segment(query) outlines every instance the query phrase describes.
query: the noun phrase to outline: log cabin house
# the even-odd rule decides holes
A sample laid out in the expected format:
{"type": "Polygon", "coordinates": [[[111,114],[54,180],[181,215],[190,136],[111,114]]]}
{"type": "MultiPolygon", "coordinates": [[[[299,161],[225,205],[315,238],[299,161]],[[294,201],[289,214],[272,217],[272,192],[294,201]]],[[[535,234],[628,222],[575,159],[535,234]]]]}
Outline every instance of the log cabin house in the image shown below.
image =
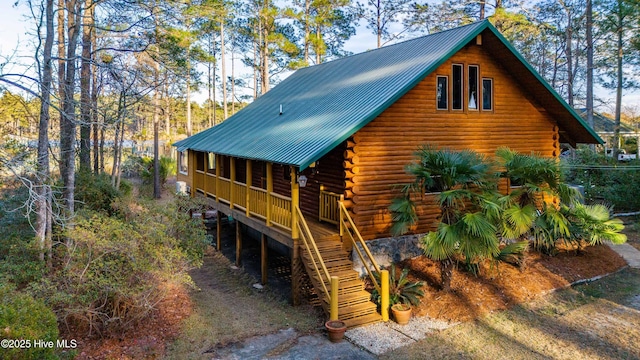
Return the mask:
{"type": "MultiPolygon", "coordinates": [[[[222,123],[176,143],[180,155],[178,180],[186,182],[192,196],[206,196],[213,208],[262,234],[263,276],[265,282],[266,240],[279,242],[289,248],[292,261],[292,294],[294,305],[299,301],[302,275],[306,271],[326,311],[330,313],[331,277],[339,276],[337,316],[352,326],[380,320],[375,304],[371,303],[347,252],[358,249],[354,254],[375,271],[379,270],[366,247],[352,244],[391,237],[389,203],[398,194],[393,185],[410,181],[403,168],[412,161],[419,145],[428,144],[455,149],[469,148],[490,156],[503,145],[524,153],[535,152],[551,157],[559,156],[560,143],[602,143],[600,139],[487,20],[468,25],[298,70],[271,90],[222,123]]],[[[413,232],[423,234],[436,226],[439,208],[435,204],[420,208],[420,224],[413,232]]],[[[241,260],[242,238],[237,227],[237,262],[241,260]]]]}

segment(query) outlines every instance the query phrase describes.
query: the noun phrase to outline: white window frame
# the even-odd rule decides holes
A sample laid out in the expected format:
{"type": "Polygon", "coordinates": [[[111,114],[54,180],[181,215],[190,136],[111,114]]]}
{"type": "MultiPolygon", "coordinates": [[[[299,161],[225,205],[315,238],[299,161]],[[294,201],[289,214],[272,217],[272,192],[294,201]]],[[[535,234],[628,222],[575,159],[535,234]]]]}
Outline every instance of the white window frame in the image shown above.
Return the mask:
{"type": "Polygon", "coordinates": [[[179,151],[178,154],[178,169],[179,173],[184,175],[188,175],[188,165],[189,167],[188,160],[188,150],[184,150],[186,151],[179,151]],[[183,164],[185,169],[183,172],[183,164]]]}
{"type": "Polygon", "coordinates": [[[479,65],[468,65],[467,78],[468,76],[467,93],[467,108],[472,111],[477,111],[480,109],[479,102],[480,102],[479,95],[480,94],[479,87],[479,82],[480,78],[479,73],[479,65]],[[471,68],[475,68],[475,96],[474,94],[475,100],[475,107],[470,107],[471,89],[472,84],[471,73],[471,68]]]}

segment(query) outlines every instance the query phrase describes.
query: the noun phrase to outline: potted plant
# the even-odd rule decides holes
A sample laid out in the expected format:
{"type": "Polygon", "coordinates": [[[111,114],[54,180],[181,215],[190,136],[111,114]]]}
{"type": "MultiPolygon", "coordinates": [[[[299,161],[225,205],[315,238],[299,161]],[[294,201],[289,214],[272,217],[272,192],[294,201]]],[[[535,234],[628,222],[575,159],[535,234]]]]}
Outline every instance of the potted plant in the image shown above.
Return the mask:
{"type": "MultiPolygon", "coordinates": [[[[389,282],[389,304],[395,320],[399,324],[403,325],[407,323],[411,316],[411,305],[417,306],[420,302],[420,298],[424,296],[424,292],[422,290],[423,282],[419,281],[410,281],[408,277],[409,269],[405,268],[401,271],[398,277],[395,264],[392,264],[390,269],[389,282]]],[[[372,300],[380,306],[381,302],[381,296],[376,289],[372,291],[372,300]]],[[[374,274],[377,281],[380,282],[380,276],[378,273],[374,274]]]]}
{"type": "Polygon", "coordinates": [[[394,320],[400,325],[405,325],[409,323],[412,313],[410,305],[402,303],[397,303],[391,306],[391,311],[393,315],[394,320]]]}
{"type": "Polygon", "coordinates": [[[345,322],[338,320],[330,320],[325,323],[325,328],[327,329],[328,333],[329,340],[334,343],[342,341],[345,332],[347,328],[345,322]]]}

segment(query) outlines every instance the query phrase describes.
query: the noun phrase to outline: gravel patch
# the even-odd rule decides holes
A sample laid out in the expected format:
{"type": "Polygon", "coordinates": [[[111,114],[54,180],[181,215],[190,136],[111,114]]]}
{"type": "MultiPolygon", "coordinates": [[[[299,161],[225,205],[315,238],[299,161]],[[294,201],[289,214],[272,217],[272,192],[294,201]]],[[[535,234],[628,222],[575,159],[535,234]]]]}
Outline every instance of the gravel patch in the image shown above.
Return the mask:
{"type": "Polygon", "coordinates": [[[345,336],[348,340],[374,354],[379,355],[388,351],[416,342],[413,339],[393,329],[384,323],[377,323],[375,324],[359,327],[349,330],[345,334],[345,336]]]}
{"type": "Polygon", "coordinates": [[[423,317],[412,317],[409,323],[405,325],[400,325],[391,321],[387,325],[396,331],[397,331],[415,340],[420,340],[426,338],[428,334],[437,331],[444,330],[457,324],[430,318],[430,317],[425,316],[423,317]]]}
{"type": "Polygon", "coordinates": [[[272,334],[253,337],[224,347],[211,349],[204,354],[207,358],[217,360],[260,360],[264,359],[277,360],[318,359],[329,360],[355,359],[360,360],[375,360],[374,356],[369,352],[347,341],[336,343],[330,342],[325,334],[302,335],[291,328],[272,334]]]}
{"type": "Polygon", "coordinates": [[[450,323],[429,318],[430,317],[412,317],[408,325],[399,325],[392,321],[385,323],[380,323],[359,327],[349,330],[345,333],[345,337],[351,342],[365,349],[374,354],[379,355],[400,347],[412,344],[419,340],[426,338],[429,333],[445,329],[457,324],[455,323],[450,323]]]}

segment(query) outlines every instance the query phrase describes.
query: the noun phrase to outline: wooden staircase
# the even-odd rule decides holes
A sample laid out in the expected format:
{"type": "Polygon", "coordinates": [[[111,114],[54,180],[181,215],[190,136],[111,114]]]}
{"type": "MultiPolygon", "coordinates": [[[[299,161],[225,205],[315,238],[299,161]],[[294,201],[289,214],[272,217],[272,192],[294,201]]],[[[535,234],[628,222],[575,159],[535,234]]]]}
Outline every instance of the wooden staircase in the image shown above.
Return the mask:
{"type": "MultiPolygon", "coordinates": [[[[360,278],[359,273],[353,269],[353,264],[347,251],[343,250],[339,234],[328,234],[324,231],[311,231],[320,254],[330,276],[339,276],[338,305],[338,318],[346,323],[349,328],[382,321],[381,315],[377,313],[377,305],[370,301],[371,294],[364,289],[364,283],[360,278]]],[[[302,243],[301,248],[301,258],[306,270],[319,298],[325,312],[329,317],[330,309],[330,300],[323,291],[322,283],[330,289],[330,281],[322,279],[315,270],[313,261],[319,262],[317,256],[302,243]]]]}

